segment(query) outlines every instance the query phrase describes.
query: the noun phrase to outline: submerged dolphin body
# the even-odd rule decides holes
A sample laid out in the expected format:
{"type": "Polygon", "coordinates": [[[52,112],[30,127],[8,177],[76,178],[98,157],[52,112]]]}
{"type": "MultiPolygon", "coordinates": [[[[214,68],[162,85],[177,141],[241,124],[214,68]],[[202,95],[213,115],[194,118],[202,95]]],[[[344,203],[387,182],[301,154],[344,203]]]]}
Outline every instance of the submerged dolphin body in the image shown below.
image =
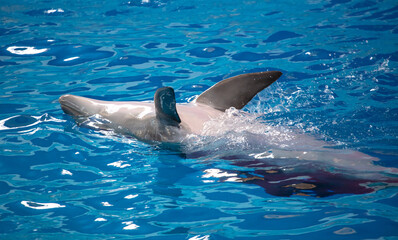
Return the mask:
{"type": "Polygon", "coordinates": [[[256,94],[270,85],[280,77],[283,73],[276,71],[270,71],[266,72],[252,73],[239,75],[231,78],[226,79],[216,84],[201,94],[194,102],[187,104],[176,104],[174,91],[171,87],[166,87],[158,89],[155,94],[153,103],[145,102],[113,102],[103,101],[72,95],[63,95],[58,99],[64,112],[74,117],[75,119],[84,118],[95,115],[99,115],[104,121],[101,125],[101,128],[114,130],[115,132],[130,135],[145,141],[177,142],[181,141],[188,134],[201,134],[205,122],[206,122],[221,115],[226,109],[233,107],[237,109],[242,109],[256,94]]]}

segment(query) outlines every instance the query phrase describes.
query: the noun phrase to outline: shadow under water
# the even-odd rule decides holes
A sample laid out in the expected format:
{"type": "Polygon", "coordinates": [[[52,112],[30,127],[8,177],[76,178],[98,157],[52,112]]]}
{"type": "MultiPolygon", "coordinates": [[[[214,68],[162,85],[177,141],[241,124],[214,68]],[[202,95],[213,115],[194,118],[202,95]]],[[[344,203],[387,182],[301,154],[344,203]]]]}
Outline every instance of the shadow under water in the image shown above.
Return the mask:
{"type": "Polygon", "coordinates": [[[373,171],[363,172],[350,169],[337,168],[333,166],[329,166],[323,163],[287,158],[274,159],[270,162],[263,159],[257,159],[253,156],[244,155],[214,156],[210,153],[198,152],[183,155],[187,158],[200,160],[204,162],[219,160],[228,162],[228,169],[216,168],[205,169],[202,178],[212,180],[203,180],[205,181],[236,182],[259,185],[269,194],[276,196],[281,196],[288,197],[294,195],[320,197],[326,197],[338,194],[361,194],[370,193],[391,186],[397,186],[398,182],[397,177],[393,172],[397,170],[384,168],[385,172],[373,171]]]}
{"type": "Polygon", "coordinates": [[[206,179],[216,179],[221,182],[239,182],[258,185],[265,189],[267,193],[277,196],[290,196],[295,195],[321,197],[326,197],[338,194],[363,194],[368,193],[391,186],[396,186],[398,182],[398,169],[377,165],[378,158],[369,155],[358,151],[342,148],[333,144],[299,132],[285,127],[268,125],[257,116],[251,115],[231,108],[222,116],[207,123],[204,132],[204,136],[189,135],[181,144],[175,144],[162,143],[161,147],[180,151],[181,156],[188,159],[196,159],[205,163],[211,161],[226,161],[228,169],[216,168],[206,169],[202,177],[206,179]]]}

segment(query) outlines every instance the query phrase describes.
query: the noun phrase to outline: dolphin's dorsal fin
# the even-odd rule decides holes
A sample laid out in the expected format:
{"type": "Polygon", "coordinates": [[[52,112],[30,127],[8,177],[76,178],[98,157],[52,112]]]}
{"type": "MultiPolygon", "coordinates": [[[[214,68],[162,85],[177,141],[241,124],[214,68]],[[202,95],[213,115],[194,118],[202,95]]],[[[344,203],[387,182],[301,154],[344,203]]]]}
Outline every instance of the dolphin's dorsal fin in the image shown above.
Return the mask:
{"type": "Polygon", "coordinates": [[[242,109],[256,94],[270,85],[278,79],[282,74],[281,72],[277,71],[269,71],[265,72],[252,73],[244,74],[229,78],[217,83],[207,90],[200,95],[196,100],[196,102],[210,106],[218,110],[223,111],[231,107],[238,109],[242,109]]]}
{"type": "Polygon", "coordinates": [[[161,121],[166,124],[171,125],[178,126],[178,124],[182,122],[181,121],[176,109],[176,105],[175,94],[173,88],[169,87],[164,87],[158,89],[155,94],[154,99],[156,114],[157,119],[161,121]]]}

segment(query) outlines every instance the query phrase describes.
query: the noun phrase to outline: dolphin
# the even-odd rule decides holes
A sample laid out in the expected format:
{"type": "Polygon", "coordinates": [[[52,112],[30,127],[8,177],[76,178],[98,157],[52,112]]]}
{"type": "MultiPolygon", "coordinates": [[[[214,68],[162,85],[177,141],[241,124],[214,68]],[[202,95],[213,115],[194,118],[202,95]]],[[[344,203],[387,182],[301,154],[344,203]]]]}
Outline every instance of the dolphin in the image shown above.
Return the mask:
{"type": "Polygon", "coordinates": [[[194,134],[201,135],[204,125],[204,123],[221,115],[225,111],[230,108],[241,109],[259,92],[268,87],[280,77],[282,73],[278,71],[261,72],[244,74],[232,77],[221,81],[211,87],[198,96],[195,101],[187,104],[177,104],[173,88],[169,87],[163,87],[158,89],[154,96],[154,102],[122,101],[104,101],[73,95],[64,95],[59,98],[62,110],[67,114],[76,119],[78,123],[83,119],[92,116],[97,116],[103,120],[99,126],[100,128],[114,131],[125,135],[129,135],[143,141],[177,142],[181,141],[189,134],[194,134]]]}
{"type": "Polygon", "coordinates": [[[89,122],[88,126],[113,131],[120,134],[134,137],[145,142],[179,143],[193,136],[203,136],[204,138],[194,138],[195,144],[186,144],[184,154],[190,158],[200,158],[204,156],[208,157],[214,155],[218,158],[232,160],[234,165],[256,169],[251,172],[225,170],[222,175],[217,173],[224,171],[219,169],[210,169],[206,176],[213,172],[214,177],[233,176],[234,181],[253,183],[263,187],[271,194],[279,196],[288,196],[295,194],[321,196],[328,196],[339,193],[364,193],[371,192],[380,186],[370,187],[366,184],[383,182],[388,186],[397,185],[397,180],[398,169],[373,164],[379,159],[357,151],[348,149],[335,149],[333,145],[310,136],[281,128],[277,126],[270,126],[261,123],[257,124],[253,117],[238,111],[244,107],[255,95],[275,82],[282,74],[279,70],[244,74],[220,81],[202,93],[193,102],[177,105],[173,88],[169,87],[159,88],[154,95],[154,102],[122,101],[104,101],[73,95],[64,95],[59,98],[62,110],[73,117],[78,124],[89,122]],[[224,118],[240,125],[253,125],[241,130],[235,125],[231,126],[239,139],[244,138],[248,145],[248,149],[241,145],[232,143],[227,144],[223,141],[217,141],[220,134],[228,134],[230,126],[226,126],[227,130],[223,129],[228,123],[224,118]],[[91,119],[93,115],[95,122],[91,119]]]}

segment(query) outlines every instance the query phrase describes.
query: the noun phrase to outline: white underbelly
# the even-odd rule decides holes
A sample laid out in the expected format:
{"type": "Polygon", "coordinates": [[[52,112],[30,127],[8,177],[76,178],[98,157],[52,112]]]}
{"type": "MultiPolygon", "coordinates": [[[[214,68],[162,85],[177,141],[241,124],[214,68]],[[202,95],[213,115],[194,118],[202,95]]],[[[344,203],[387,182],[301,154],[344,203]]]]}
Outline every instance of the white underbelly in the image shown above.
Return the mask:
{"type": "Polygon", "coordinates": [[[192,103],[185,105],[177,105],[177,111],[180,117],[182,126],[192,133],[197,134],[201,134],[204,126],[204,123],[212,119],[219,117],[223,113],[208,106],[197,105],[192,103]]]}

